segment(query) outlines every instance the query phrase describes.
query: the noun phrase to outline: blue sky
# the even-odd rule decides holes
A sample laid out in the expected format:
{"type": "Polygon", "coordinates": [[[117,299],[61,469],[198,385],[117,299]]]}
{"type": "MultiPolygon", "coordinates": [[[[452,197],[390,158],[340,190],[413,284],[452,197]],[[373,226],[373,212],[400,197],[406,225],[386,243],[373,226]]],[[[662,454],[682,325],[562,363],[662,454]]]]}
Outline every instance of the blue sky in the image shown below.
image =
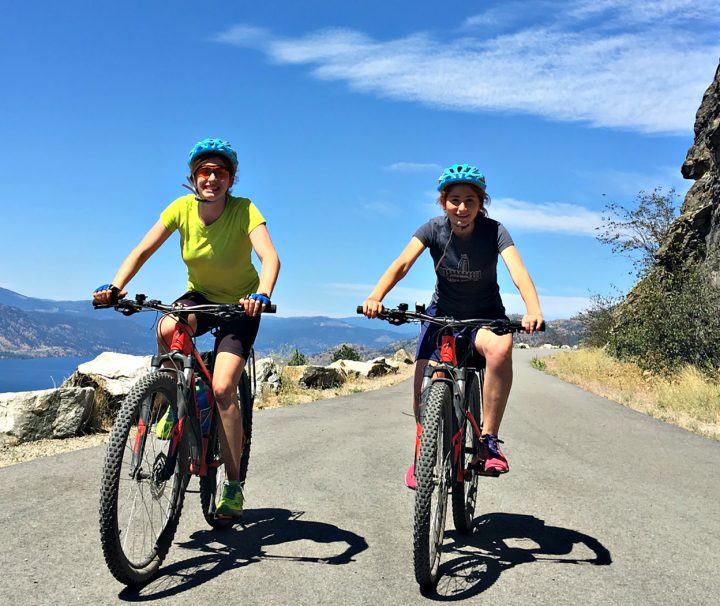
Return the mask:
{"type": "MultiPolygon", "coordinates": [[[[197,139],[215,135],[229,140],[240,153],[240,171],[234,193],[252,198],[264,214],[284,265],[274,298],[282,315],[351,315],[418,226],[437,213],[435,182],[443,167],[460,161],[476,164],[487,176],[491,216],[505,223],[536,283],[548,318],[568,317],[585,306],[589,295],[631,287],[630,264],[595,241],[594,230],[607,201],[630,202],[641,189],[675,187],[682,196],[690,185],[678,173],[691,142],[695,111],[720,59],[720,4],[709,0],[468,1],[443,10],[437,2],[187,2],[28,2],[4,6],[0,51],[3,75],[0,162],[3,186],[3,237],[0,247],[0,285],[29,296],[79,300],[113,276],[118,265],[172,199],[182,194],[187,152],[197,139]]],[[[128,289],[168,301],[184,291],[185,275],[176,235],[143,268],[128,289]]],[[[435,280],[427,253],[385,302],[428,300],[435,280]]],[[[523,311],[520,300],[502,264],[498,272],[508,311],[523,311]]]]}

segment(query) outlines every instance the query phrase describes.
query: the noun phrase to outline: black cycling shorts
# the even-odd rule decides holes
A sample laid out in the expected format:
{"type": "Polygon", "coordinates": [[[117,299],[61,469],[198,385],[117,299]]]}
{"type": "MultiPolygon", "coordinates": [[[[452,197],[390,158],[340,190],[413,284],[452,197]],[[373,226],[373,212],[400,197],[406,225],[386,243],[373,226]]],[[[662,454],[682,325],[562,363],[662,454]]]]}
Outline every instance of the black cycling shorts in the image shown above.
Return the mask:
{"type": "MultiPolygon", "coordinates": [[[[197,329],[194,336],[200,336],[216,328],[218,329],[215,340],[214,353],[225,352],[232,353],[247,360],[258,332],[260,321],[260,316],[253,317],[244,315],[230,320],[225,320],[206,314],[197,314],[197,329]]],[[[177,299],[175,303],[190,305],[198,305],[215,303],[196,291],[188,291],[177,299]]]]}

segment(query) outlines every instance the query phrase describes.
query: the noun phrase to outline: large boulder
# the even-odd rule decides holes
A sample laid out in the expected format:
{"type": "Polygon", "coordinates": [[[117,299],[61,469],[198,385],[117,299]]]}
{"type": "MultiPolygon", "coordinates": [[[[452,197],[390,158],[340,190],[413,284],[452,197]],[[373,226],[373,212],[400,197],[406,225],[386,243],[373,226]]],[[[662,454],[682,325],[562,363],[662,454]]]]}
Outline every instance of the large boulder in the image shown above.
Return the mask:
{"type": "Polygon", "coordinates": [[[400,349],[392,356],[391,360],[396,363],[401,364],[409,365],[414,363],[414,358],[404,349],[400,349]]]}
{"type": "Polygon", "coordinates": [[[0,394],[0,443],[11,444],[45,438],[64,438],[78,435],[90,417],[93,409],[95,390],[89,387],[62,387],[55,389],[0,394]]]}
{"type": "Polygon", "coordinates": [[[377,358],[377,359],[365,362],[346,360],[339,360],[330,364],[327,368],[335,369],[341,372],[346,376],[351,377],[361,377],[368,378],[382,376],[392,372],[396,372],[399,370],[397,365],[387,363],[385,358],[377,358]]]}
{"type": "Polygon", "coordinates": [[[261,394],[264,386],[272,392],[276,393],[280,390],[281,382],[281,373],[276,362],[271,358],[261,358],[255,362],[255,368],[257,384],[257,392],[261,394]]]}
{"type": "Polygon", "coordinates": [[[64,382],[62,386],[87,386],[96,387],[105,392],[110,396],[115,398],[126,395],[137,380],[150,369],[151,356],[139,356],[110,352],[103,352],[94,359],[86,363],[79,365],[75,373],[64,382]]]}
{"type": "Polygon", "coordinates": [[[323,389],[327,389],[340,386],[347,380],[343,372],[336,368],[320,366],[306,366],[302,375],[299,380],[299,385],[306,388],[323,389]]]}

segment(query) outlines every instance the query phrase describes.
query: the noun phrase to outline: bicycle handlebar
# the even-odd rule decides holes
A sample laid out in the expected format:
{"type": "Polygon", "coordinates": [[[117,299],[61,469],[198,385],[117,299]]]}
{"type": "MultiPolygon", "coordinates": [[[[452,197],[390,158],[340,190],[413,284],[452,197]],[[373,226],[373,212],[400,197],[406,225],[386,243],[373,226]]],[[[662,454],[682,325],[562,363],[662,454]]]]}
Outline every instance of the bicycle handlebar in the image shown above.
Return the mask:
{"type": "MultiPolygon", "coordinates": [[[[526,332],[521,322],[502,319],[484,319],[480,318],[459,320],[448,316],[431,316],[425,313],[425,306],[417,306],[417,311],[409,311],[407,304],[401,304],[396,308],[385,309],[378,314],[378,318],[385,320],[394,325],[399,325],[411,322],[419,322],[426,321],[434,324],[446,326],[475,326],[488,328],[493,331],[510,332],[526,332]]],[[[364,314],[363,306],[357,306],[357,314],[364,314]]],[[[535,330],[540,331],[545,331],[545,323],[535,330]]]]}
{"type": "MultiPolygon", "coordinates": [[[[142,311],[159,311],[165,313],[202,313],[210,315],[215,315],[226,320],[236,316],[241,316],[245,314],[243,305],[238,303],[228,304],[205,304],[190,306],[183,306],[175,304],[165,304],[158,300],[148,300],[144,294],[137,294],[134,299],[122,299],[112,304],[93,304],[94,309],[104,309],[113,308],[117,311],[127,316],[142,311]]],[[[276,313],[276,304],[265,305],[264,313],[276,313]]]]}

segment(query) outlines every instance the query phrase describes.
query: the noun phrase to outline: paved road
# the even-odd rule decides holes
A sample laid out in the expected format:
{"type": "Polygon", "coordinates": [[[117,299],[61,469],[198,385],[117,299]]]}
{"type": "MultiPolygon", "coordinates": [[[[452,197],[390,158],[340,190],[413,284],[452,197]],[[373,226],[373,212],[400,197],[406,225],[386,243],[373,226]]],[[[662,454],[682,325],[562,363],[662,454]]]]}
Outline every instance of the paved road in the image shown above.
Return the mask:
{"type": "Polygon", "coordinates": [[[530,352],[517,351],[516,381],[503,429],[512,471],[505,478],[483,479],[476,533],[465,541],[449,529],[441,580],[436,595],[422,597],[414,582],[411,560],[413,494],[401,482],[412,452],[413,421],[409,413],[410,382],[386,390],[257,413],[245,524],[229,532],[211,532],[202,521],[196,483],[192,483],[175,543],[158,579],[137,593],[125,590],[108,574],[100,551],[97,524],[98,487],[103,450],[94,448],[0,469],[0,602],[15,605],[108,604],[162,600],[162,604],[416,604],[435,600],[494,604],[712,604],[720,594],[720,473],[720,445],[644,416],[535,371],[529,366],[530,352]]]}

